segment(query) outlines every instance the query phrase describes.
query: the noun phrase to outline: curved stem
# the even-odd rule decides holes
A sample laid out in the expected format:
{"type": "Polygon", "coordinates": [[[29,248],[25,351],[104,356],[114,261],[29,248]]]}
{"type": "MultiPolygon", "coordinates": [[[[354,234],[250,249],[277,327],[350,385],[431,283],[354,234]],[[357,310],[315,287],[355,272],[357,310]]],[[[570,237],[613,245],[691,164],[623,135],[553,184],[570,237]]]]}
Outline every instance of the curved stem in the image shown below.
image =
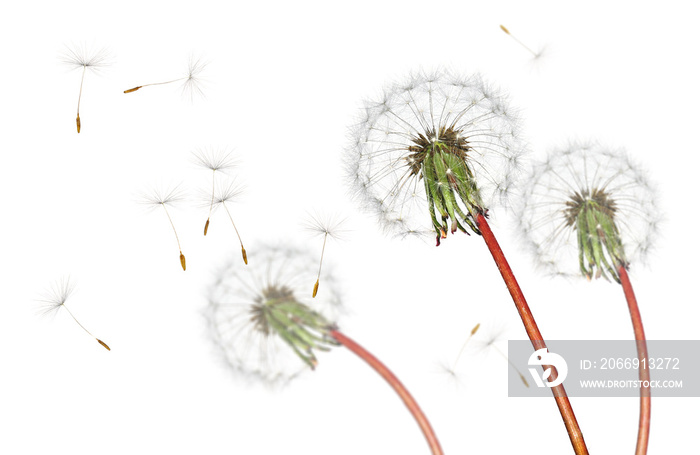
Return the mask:
{"type": "Polygon", "coordinates": [[[650,373],[648,367],[648,354],[645,335],[641,317],[634,292],[626,270],[624,266],[619,266],[618,272],[625,296],[628,304],[636,342],[640,368],[639,369],[639,378],[642,383],[640,390],[640,410],[638,434],[635,455],[643,455],[647,453],[648,442],[649,438],[651,413],[651,396],[649,384],[650,378],[650,373]]]}
{"type": "Polygon", "coordinates": [[[384,364],[358,344],[337,330],[331,330],[330,335],[339,342],[349,349],[367,363],[384,378],[400,397],[415,419],[422,431],[425,437],[433,455],[442,455],[443,452],[436,436],[427,418],[424,414],[415,400],[400,381],[384,364]]]}
{"type": "MultiPolygon", "coordinates": [[[[546,348],[546,346],[525,298],[509,265],[486,219],[481,213],[476,216],[477,225],[492,255],[515,304],[529,338],[535,350],[546,348]]],[[[570,438],[574,451],[578,455],[588,454],[586,444],[565,390],[564,386],[561,384],[551,389],[570,438]]],[[[552,380],[557,379],[556,367],[544,365],[542,369],[551,368],[552,372],[550,376],[552,380]]]]}

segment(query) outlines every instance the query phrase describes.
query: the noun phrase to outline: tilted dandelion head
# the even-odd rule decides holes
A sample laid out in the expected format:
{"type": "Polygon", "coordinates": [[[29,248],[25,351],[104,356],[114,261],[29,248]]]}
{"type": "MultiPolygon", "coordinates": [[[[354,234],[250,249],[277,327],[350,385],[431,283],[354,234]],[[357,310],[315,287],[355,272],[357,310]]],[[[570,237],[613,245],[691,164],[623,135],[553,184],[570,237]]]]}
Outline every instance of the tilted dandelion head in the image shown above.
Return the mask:
{"type": "Polygon", "coordinates": [[[592,142],[575,142],[550,153],[545,161],[535,166],[527,179],[519,214],[521,233],[535,252],[538,263],[551,274],[582,275],[589,279],[602,277],[619,281],[618,268],[645,261],[658,229],[659,213],[655,190],[643,171],[621,150],[612,149],[592,142]]]}
{"type": "Polygon", "coordinates": [[[410,75],[405,81],[388,86],[380,99],[366,102],[360,120],[351,133],[351,143],[346,156],[348,172],[357,193],[390,232],[400,235],[419,235],[428,231],[437,236],[437,244],[450,231],[479,232],[475,220],[477,214],[485,214],[493,203],[504,203],[513,184],[523,148],[518,139],[518,120],[507,104],[506,98],[488,85],[478,76],[460,77],[445,71],[432,73],[418,72],[410,75]]]}
{"type": "Polygon", "coordinates": [[[271,385],[284,384],[301,373],[317,366],[317,352],[328,350],[338,343],[328,334],[335,326],[334,320],[338,315],[341,303],[335,279],[329,274],[327,278],[327,285],[319,299],[311,299],[308,290],[308,284],[315,275],[316,259],[292,247],[258,246],[253,250],[250,267],[241,267],[237,260],[230,259],[221,267],[211,288],[206,314],[211,336],[227,363],[235,372],[251,379],[271,385]]]}

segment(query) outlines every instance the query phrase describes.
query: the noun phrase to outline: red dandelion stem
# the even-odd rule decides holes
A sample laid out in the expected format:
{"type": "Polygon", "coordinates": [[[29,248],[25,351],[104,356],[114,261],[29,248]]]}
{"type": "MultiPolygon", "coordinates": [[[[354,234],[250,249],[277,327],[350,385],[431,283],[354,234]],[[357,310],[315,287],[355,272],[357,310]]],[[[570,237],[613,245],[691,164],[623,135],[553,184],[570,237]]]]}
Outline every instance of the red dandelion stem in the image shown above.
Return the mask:
{"type": "MultiPolygon", "coordinates": [[[[528,336],[535,350],[547,348],[526,300],[508,263],[486,219],[482,214],[478,214],[476,218],[477,225],[512,297],[523,323],[528,336]]],[[[552,388],[552,392],[570,438],[574,451],[578,455],[587,455],[588,451],[581,431],[563,385],[561,384],[552,388]]],[[[556,380],[557,372],[554,366],[543,365],[543,369],[551,368],[550,380],[556,380]]]]}

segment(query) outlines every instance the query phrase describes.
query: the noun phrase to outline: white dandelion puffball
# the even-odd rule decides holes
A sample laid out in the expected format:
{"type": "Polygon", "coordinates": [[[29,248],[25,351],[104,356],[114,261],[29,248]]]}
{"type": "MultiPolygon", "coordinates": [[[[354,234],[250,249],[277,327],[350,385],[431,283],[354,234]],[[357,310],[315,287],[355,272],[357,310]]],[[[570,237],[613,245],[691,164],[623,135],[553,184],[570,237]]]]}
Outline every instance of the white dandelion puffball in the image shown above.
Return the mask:
{"type": "Polygon", "coordinates": [[[493,203],[504,203],[515,178],[523,148],[518,139],[518,119],[508,107],[505,97],[486,84],[479,76],[460,77],[445,71],[431,73],[419,72],[410,75],[405,81],[387,86],[379,100],[366,102],[360,118],[351,133],[351,146],[347,149],[346,164],[354,191],[368,208],[378,214],[381,222],[388,231],[398,235],[429,234],[444,238],[447,230],[468,232],[466,225],[476,232],[474,218],[480,213],[485,215],[493,203]]]}
{"type": "Polygon", "coordinates": [[[318,327],[332,327],[340,311],[341,303],[336,280],[330,272],[324,273],[324,285],[314,300],[311,295],[318,265],[316,258],[292,247],[258,245],[250,250],[248,267],[241,265],[240,260],[230,259],[220,268],[210,289],[209,302],[206,313],[210,333],[215,345],[229,367],[239,376],[269,385],[282,385],[303,372],[313,368],[316,362],[315,352],[322,351],[337,343],[326,338],[318,327]],[[301,319],[319,324],[307,331],[296,326],[292,321],[301,319]],[[286,309],[276,313],[267,312],[279,305],[293,305],[291,310],[286,309]],[[310,348],[306,343],[307,337],[315,337],[310,348]]]}
{"type": "Polygon", "coordinates": [[[535,255],[537,263],[549,274],[556,275],[592,277],[592,270],[586,271],[587,261],[598,268],[598,276],[602,273],[600,261],[623,267],[644,262],[652,246],[658,227],[660,216],[656,198],[657,192],[644,173],[622,150],[609,148],[593,142],[573,142],[565,146],[552,151],[544,161],[534,167],[523,190],[523,198],[518,215],[521,234],[535,255]],[[579,236],[577,231],[584,232],[586,225],[580,225],[575,217],[578,210],[586,204],[597,207],[600,212],[611,219],[611,227],[596,225],[585,236],[601,236],[599,241],[605,250],[600,253],[600,260],[581,254],[588,244],[587,239],[579,236]],[[618,237],[623,251],[611,254],[609,246],[612,236],[618,237]]]}

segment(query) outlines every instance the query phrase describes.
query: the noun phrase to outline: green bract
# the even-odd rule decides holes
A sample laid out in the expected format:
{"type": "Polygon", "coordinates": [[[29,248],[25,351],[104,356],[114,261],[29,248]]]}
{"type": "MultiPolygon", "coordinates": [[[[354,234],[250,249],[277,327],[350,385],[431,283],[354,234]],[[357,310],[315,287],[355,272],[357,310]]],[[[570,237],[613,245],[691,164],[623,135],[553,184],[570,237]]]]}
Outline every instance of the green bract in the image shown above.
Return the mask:
{"type": "Polygon", "coordinates": [[[451,128],[441,128],[440,134],[430,133],[430,140],[421,134],[413,142],[417,145],[407,148],[413,153],[409,157],[413,172],[420,175],[424,182],[432,224],[437,234],[437,243],[440,244],[440,238],[445,238],[448,230],[447,220],[451,220],[450,232],[454,233],[458,229],[466,233],[467,231],[460,221],[466,224],[475,233],[480,234],[474,220],[477,214],[484,212],[483,204],[473,173],[467,162],[467,156],[469,149],[468,141],[451,128]],[[466,212],[460,206],[460,201],[466,212]]]}
{"type": "Polygon", "coordinates": [[[289,288],[272,286],[263,290],[261,301],[251,307],[251,321],[255,324],[256,328],[266,335],[279,336],[312,370],[318,363],[313,350],[328,351],[330,347],[339,344],[328,334],[333,327],[331,323],[320,314],[312,310],[307,306],[298,302],[289,288]]]}
{"type": "Polygon", "coordinates": [[[595,274],[595,278],[603,277],[607,279],[606,271],[615,281],[619,282],[619,266],[628,266],[625,256],[619,230],[615,222],[616,204],[603,190],[595,189],[590,192],[585,191],[572,194],[565,210],[566,224],[575,228],[578,242],[579,267],[584,276],[590,280],[595,274]]]}

